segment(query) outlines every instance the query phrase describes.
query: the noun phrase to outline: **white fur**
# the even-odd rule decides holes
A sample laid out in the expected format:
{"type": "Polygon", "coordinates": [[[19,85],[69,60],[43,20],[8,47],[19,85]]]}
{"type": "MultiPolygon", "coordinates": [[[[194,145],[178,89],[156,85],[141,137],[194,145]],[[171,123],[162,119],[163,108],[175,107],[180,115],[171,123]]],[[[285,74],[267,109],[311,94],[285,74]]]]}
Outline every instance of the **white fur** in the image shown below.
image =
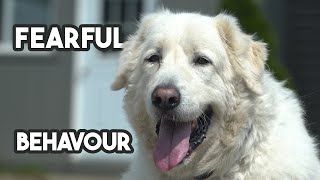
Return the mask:
{"type": "Polygon", "coordinates": [[[138,30],[125,44],[121,56],[118,73],[112,88],[115,90],[123,88],[127,89],[124,101],[128,118],[138,137],[139,148],[128,172],[123,175],[123,179],[132,179],[136,180],[145,179],[193,179],[194,176],[213,170],[213,174],[207,179],[254,179],[311,179],[315,180],[320,179],[320,166],[315,144],[305,128],[302,108],[295,94],[274,79],[270,72],[264,69],[264,65],[267,58],[267,50],[265,44],[242,32],[236,19],[230,15],[222,14],[215,17],[211,17],[190,13],[181,13],[175,14],[168,11],[164,11],[149,15],[143,18],[138,30]],[[184,162],[166,173],[162,173],[156,169],[152,157],[152,151],[157,138],[155,131],[158,116],[157,111],[151,104],[151,93],[157,85],[169,82],[174,83],[181,93],[181,103],[177,108],[176,121],[186,122],[194,120],[200,115],[208,103],[213,107],[214,115],[205,140],[184,162]],[[193,57],[199,53],[211,59],[212,64],[201,66],[194,64],[193,57]],[[147,62],[146,58],[159,49],[162,57],[160,64],[147,62]]]}

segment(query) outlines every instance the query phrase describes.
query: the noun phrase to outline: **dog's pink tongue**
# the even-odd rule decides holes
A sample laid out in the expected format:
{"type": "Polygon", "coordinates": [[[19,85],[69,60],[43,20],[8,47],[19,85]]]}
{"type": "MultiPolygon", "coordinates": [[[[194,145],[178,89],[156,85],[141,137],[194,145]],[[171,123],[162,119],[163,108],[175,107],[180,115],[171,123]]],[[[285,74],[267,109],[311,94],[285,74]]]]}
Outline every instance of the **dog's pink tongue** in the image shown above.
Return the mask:
{"type": "Polygon", "coordinates": [[[164,171],[162,172],[168,171],[173,168],[181,162],[186,155],[188,151],[189,147],[189,140],[191,132],[191,123],[183,123],[176,125],[172,121],[166,120],[162,120],[159,132],[159,136],[155,148],[153,152],[153,156],[155,164],[159,170],[164,171]]]}

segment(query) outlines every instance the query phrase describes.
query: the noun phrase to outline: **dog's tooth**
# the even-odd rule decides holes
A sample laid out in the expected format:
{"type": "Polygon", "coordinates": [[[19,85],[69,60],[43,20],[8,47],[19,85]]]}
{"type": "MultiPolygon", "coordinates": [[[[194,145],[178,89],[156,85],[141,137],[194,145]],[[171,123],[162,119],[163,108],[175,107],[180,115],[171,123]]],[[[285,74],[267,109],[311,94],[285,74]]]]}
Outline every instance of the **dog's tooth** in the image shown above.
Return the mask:
{"type": "Polygon", "coordinates": [[[192,126],[191,124],[193,130],[194,129],[196,128],[196,123],[192,121],[192,126]]]}

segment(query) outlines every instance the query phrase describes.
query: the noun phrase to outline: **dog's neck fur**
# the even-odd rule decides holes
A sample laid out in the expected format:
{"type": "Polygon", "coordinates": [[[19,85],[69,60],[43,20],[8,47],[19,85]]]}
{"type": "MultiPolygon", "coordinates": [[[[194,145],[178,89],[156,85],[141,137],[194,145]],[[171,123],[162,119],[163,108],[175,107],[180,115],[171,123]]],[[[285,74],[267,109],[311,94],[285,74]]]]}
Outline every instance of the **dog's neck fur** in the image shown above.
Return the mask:
{"type": "MultiPolygon", "coordinates": [[[[197,171],[202,173],[213,172],[209,179],[217,177],[234,177],[235,173],[244,172],[249,172],[250,166],[254,164],[252,161],[259,159],[256,152],[260,152],[261,156],[268,157],[263,150],[265,146],[269,142],[267,138],[272,128],[276,113],[274,111],[278,105],[277,102],[283,102],[278,99],[278,93],[289,93],[287,92],[277,92],[269,86],[271,82],[273,86],[282,86],[282,84],[275,81],[273,77],[267,71],[264,75],[262,80],[264,90],[262,94],[253,96],[249,94],[245,94],[246,90],[239,93],[236,101],[234,111],[238,111],[233,113],[226,119],[224,119],[225,124],[224,124],[219,137],[215,140],[213,142],[210,148],[214,152],[208,153],[204,153],[204,155],[199,162],[197,171]],[[259,117],[253,120],[252,117],[259,117]],[[237,114],[237,116],[232,115],[233,114],[237,114]]],[[[275,88],[279,90],[283,88],[275,88]]]]}

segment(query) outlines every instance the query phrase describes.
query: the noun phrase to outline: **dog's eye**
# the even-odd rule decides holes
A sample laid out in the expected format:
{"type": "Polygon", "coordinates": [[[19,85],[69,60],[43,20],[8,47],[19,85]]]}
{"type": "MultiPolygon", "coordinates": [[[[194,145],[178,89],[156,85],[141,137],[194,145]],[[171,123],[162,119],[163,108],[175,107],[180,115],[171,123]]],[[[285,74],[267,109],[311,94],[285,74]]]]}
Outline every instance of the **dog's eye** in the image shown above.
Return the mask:
{"type": "Polygon", "coordinates": [[[146,61],[153,63],[158,62],[159,62],[161,58],[159,54],[154,54],[152,55],[147,58],[146,57],[146,61]]]}
{"type": "Polygon", "coordinates": [[[204,65],[211,63],[208,59],[209,58],[203,57],[205,56],[200,56],[196,58],[194,62],[195,64],[204,65]]]}

